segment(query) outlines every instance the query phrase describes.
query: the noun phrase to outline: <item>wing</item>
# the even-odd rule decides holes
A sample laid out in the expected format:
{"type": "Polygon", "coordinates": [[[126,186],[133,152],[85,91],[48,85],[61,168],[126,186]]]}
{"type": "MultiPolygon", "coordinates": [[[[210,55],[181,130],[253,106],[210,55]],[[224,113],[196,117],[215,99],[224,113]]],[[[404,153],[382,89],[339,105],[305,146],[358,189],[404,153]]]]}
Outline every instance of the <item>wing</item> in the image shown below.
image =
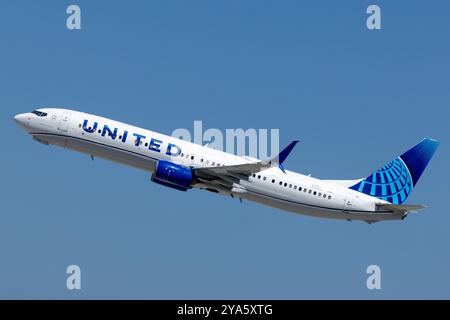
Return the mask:
{"type": "Polygon", "coordinates": [[[194,175],[202,182],[209,182],[219,184],[224,187],[231,188],[234,183],[239,183],[240,180],[246,180],[249,176],[253,174],[269,168],[277,164],[284,173],[284,169],[282,164],[297,143],[299,141],[293,141],[275,157],[267,161],[258,161],[236,165],[213,167],[204,167],[194,168],[193,171],[194,175]]]}

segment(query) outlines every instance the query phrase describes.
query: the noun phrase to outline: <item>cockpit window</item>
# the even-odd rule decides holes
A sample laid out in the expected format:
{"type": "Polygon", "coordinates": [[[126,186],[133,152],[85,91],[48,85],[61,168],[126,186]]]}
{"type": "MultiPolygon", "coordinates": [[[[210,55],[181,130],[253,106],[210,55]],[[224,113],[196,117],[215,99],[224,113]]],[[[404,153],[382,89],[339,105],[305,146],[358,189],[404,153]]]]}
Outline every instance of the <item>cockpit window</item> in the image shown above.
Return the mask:
{"type": "Polygon", "coordinates": [[[40,117],[44,117],[47,116],[47,113],[35,110],[30,113],[32,113],[40,117]]]}

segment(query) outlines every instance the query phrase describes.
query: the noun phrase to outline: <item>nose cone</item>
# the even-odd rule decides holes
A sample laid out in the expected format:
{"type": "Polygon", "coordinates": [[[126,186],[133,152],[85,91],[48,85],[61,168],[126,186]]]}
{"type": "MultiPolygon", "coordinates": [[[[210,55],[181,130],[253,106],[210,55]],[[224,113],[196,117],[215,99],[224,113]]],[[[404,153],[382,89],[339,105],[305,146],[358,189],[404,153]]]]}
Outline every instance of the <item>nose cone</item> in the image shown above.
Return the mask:
{"type": "Polygon", "coordinates": [[[29,118],[28,114],[24,113],[25,114],[19,114],[15,116],[14,117],[15,122],[21,127],[26,130],[28,126],[29,118]]]}

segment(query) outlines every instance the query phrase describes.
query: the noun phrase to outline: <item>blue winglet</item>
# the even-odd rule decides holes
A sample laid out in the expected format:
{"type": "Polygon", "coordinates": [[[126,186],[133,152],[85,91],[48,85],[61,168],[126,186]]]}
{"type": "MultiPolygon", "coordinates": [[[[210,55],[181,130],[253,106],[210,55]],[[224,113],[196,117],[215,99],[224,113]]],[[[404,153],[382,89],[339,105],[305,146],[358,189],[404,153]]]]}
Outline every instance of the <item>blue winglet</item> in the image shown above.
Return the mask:
{"type": "Polygon", "coordinates": [[[287,147],[280,152],[278,156],[278,161],[276,161],[280,164],[282,164],[288,156],[292,150],[299,141],[298,140],[294,140],[294,141],[290,143],[287,147]]]}
{"type": "Polygon", "coordinates": [[[270,161],[277,163],[280,169],[283,173],[286,173],[284,168],[282,164],[286,159],[292,150],[299,141],[297,140],[296,140],[292,142],[284,149],[274,158],[270,161]]]}

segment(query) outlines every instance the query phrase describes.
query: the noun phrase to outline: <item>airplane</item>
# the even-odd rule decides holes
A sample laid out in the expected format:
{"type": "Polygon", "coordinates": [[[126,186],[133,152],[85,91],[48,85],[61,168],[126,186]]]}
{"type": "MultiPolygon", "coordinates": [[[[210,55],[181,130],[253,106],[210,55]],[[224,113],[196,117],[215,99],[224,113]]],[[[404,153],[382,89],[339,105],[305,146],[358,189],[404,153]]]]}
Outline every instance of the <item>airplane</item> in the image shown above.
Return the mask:
{"type": "Polygon", "coordinates": [[[54,145],[84,153],[93,157],[100,157],[151,172],[151,181],[177,190],[185,191],[196,188],[242,200],[248,200],[280,209],[309,216],[351,221],[358,220],[370,223],[387,220],[402,220],[410,213],[426,207],[422,205],[404,204],[439,145],[438,140],[424,139],[416,145],[365,178],[354,180],[322,180],[284,169],[284,162],[298,141],[293,141],[274,158],[266,160],[238,156],[102,117],[72,110],[55,108],[41,108],[28,113],[18,114],[14,118],[17,124],[31,135],[37,141],[47,145],[54,145]]]}

